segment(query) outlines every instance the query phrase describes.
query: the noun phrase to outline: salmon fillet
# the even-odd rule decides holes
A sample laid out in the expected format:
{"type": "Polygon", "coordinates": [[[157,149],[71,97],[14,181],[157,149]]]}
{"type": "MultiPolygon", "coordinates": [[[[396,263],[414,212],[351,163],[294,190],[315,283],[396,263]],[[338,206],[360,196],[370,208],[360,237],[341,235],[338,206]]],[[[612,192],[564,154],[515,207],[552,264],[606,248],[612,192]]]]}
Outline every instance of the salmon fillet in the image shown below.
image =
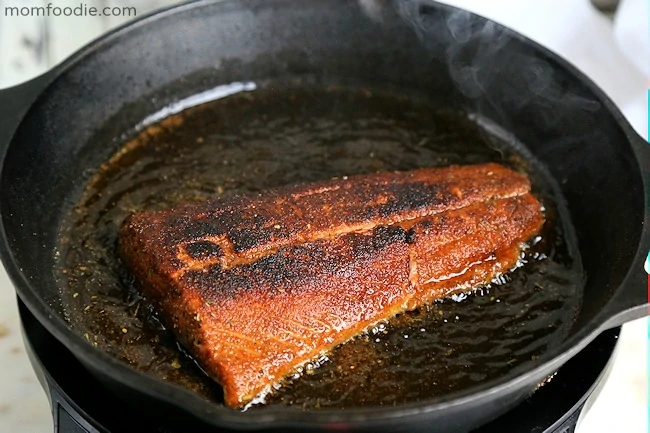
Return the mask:
{"type": "Polygon", "coordinates": [[[541,205],[531,194],[527,177],[495,163],[355,176],[272,189],[258,193],[182,206],[171,210],[132,214],[122,224],[119,247],[123,260],[134,275],[144,296],[151,302],[160,318],[212,378],[223,386],[226,405],[239,408],[305,364],[383,320],[456,292],[476,289],[516,266],[524,242],[534,236],[544,223],[541,205]]]}

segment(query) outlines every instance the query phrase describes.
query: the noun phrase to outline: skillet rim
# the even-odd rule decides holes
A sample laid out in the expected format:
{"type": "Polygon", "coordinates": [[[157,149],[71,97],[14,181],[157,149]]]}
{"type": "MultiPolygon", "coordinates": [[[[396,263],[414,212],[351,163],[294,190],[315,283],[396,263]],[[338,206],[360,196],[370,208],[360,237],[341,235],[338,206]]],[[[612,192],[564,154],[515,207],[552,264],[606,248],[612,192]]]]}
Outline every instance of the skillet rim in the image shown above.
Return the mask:
{"type": "MultiPolygon", "coordinates": [[[[511,370],[508,374],[470,389],[426,400],[399,405],[394,408],[376,407],[347,409],[343,412],[330,409],[306,412],[290,407],[270,407],[261,412],[244,413],[206,401],[191,391],[140,372],[88,343],[81,335],[77,333],[38,295],[26,275],[22,273],[11,251],[3,222],[0,226],[0,257],[18,295],[48,331],[71,350],[84,364],[99,363],[106,374],[152,398],[163,400],[215,426],[212,414],[218,415],[219,424],[235,425],[240,428],[295,427],[317,427],[326,422],[365,423],[376,424],[381,422],[446,410],[474,401],[489,399],[493,395],[518,387],[531,376],[556,369],[605,329],[605,324],[594,324],[596,317],[563,343],[548,351],[536,362],[511,370]]],[[[48,78],[28,112],[38,105],[46,90],[61,76],[87,57],[100,52],[105,45],[129,37],[129,32],[156,21],[186,11],[217,4],[230,5],[242,4],[242,0],[199,0],[158,10],[122,25],[87,44],[44,75],[48,78]]],[[[521,40],[538,53],[556,62],[561,69],[581,82],[613,118],[627,139],[641,175],[643,171],[635,141],[640,139],[618,108],[598,86],[572,64],[549,49],[501,24],[466,10],[470,15],[482,18],[505,30],[512,38],[521,40]]],[[[637,262],[643,245],[648,243],[650,235],[647,222],[640,235],[636,255],[631,264],[637,262]]],[[[279,8],[281,4],[294,4],[297,0],[267,0],[262,6],[279,8]]],[[[430,0],[422,0],[440,9],[465,10],[430,0]]],[[[647,209],[650,186],[642,182],[647,209]]],[[[620,285],[629,284],[632,267],[620,285]]],[[[7,161],[3,151],[2,166],[7,161]]],[[[0,212],[1,219],[9,217],[0,212]]],[[[8,143],[7,149],[11,146],[13,136],[8,143]]],[[[21,118],[15,130],[23,123],[21,118]]]]}

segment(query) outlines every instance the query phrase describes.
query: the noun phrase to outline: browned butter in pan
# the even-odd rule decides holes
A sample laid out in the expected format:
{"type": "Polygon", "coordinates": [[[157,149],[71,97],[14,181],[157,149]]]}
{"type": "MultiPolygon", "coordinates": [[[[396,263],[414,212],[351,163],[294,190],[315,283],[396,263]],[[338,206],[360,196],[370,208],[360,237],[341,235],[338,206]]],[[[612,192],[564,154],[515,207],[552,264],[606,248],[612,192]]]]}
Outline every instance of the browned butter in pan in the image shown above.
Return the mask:
{"type": "Polygon", "coordinates": [[[97,171],[61,225],[60,267],[56,270],[69,324],[100,349],[153,376],[184,386],[215,402],[223,401],[220,386],[207,377],[157,320],[119,258],[116,247],[119,225],[130,212],[165,208],[178,204],[294,183],[362,173],[495,161],[527,172],[533,184],[533,192],[544,204],[547,221],[540,236],[533,241],[522,258],[522,267],[475,293],[457,296],[391,319],[307,366],[266,398],[266,404],[310,408],[394,405],[451,393],[501,376],[562,342],[568,332],[579,305],[582,269],[572,239],[571,226],[548,178],[517,151],[517,146],[495,145],[494,139],[463,114],[440,109],[426,102],[367,90],[301,87],[240,93],[184,111],[140,132],[97,171]]]}

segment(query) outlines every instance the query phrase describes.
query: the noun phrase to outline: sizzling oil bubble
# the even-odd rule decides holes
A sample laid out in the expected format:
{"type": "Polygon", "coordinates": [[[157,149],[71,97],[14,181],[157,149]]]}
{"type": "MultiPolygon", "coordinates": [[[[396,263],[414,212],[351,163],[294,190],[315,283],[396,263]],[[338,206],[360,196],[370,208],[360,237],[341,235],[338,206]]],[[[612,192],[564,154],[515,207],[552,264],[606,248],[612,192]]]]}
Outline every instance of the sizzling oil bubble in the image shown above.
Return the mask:
{"type": "MultiPolygon", "coordinates": [[[[119,225],[133,211],[165,208],[178,203],[259,190],[280,185],[359,173],[495,161],[529,171],[536,195],[545,203],[548,223],[526,251],[519,269],[472,294],[456,296],[377,324],[366,333],[316,361],[256,401],[274,405],[295,405],[306,408],[390,405],[446,394],[498,377],[561,342],[571,326],[580,298],[581,268],[567,246],[556,212],[558,204],[546,179],[519,156],[486,145],[478,126],[463,115],[434,108],[430,104],[366,91],[303,88],[292,90],[260,90],[240,93],[184,112],[182,122],[168,122],[163,127],[146,130],[108,164],[89,184],[63,224],[60,251],[60,287],[70,325],[104,351],[127,362],[132,367],[193,390],[208,399],[222,403],[222,389],[209,379],[153,316],[151,307],[139,295],[115,250],[119,225]]],[[[248,410],[263,410],[265,405],[251,404],[248,410]]]]}

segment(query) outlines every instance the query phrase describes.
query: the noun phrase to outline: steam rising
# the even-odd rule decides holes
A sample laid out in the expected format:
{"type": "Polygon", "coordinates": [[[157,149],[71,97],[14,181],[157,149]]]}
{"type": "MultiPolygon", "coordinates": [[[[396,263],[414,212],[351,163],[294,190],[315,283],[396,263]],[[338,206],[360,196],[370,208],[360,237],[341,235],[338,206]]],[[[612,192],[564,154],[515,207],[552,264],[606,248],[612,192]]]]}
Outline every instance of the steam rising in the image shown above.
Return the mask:
{"type": "Polygon", "coordinates": [[[426,13],[426,9],[431,3],[426,0],[358,0],[361,7],[371,19],[381,22],[390,14],[398,14],[411,28],[425,47],[430,48],[432,53],[442,53],[442,59],[448,66],[450,74],[457,88],[468,100],[476,114],[490,113],[492,118],[506,128],[511,118],[533,102],[545,109],[535,111],[540,123],[553,126],[569,109],[573,110],[598,111],[601,103],[574,93],[556,81],[553,68],[546,59],[541,58],[532,51],[521,50],[521,38],[511,31],[489,20],[484,19],[464,10],[449,7],[448,14],[426,13]]]}

